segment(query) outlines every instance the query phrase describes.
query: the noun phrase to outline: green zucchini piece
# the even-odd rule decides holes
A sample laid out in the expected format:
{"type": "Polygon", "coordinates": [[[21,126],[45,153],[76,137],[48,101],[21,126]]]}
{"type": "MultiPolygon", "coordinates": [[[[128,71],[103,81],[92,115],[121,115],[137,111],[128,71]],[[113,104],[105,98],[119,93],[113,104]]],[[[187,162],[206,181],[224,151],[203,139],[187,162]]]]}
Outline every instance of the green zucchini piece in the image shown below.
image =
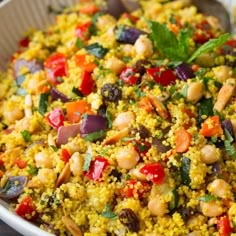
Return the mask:
{"type": "Polygon", "coordinates": [[[184,156],[183,157],[181,163],[181,170],[180,168],[182,182],[183,184],[189,186],[191,182],[190,174],[190,170],[191,160],[188,158],[184,156]]]}

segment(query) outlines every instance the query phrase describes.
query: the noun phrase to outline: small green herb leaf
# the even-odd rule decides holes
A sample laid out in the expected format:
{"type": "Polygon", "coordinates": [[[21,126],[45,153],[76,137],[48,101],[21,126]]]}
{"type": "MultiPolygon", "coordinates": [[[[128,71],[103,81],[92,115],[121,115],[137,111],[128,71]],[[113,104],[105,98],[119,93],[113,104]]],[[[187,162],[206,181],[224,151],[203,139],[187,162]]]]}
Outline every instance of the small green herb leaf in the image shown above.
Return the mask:
{"type": "Polygon", "coordinates": [[[191,182],[190,174],[189,171],[190,173],[190,168],[191,160],[188,158],[184,156],[182,159],[181,164],[181,170],[180,168],[182,182],[183,184],[189,186],[191,182]]]}
{"type": "Polygon", "coordinates": [[[20,132],[22,133],[21,134],[25,141],[25,142],[29,142],[31,140],[31,136],[29,132],[30,131],[25,130],[20,132]]]}
{"type": "Polygon", "coordinates": [[[108,51],[108,50],[109,49],[105,48],[99,44],[97,43],[93,43],[95,44],[88,45],[86,48],[87,51],[92,54],[96,57],[100,59],[104,57],[108,51]]]}
{"type": "Polygon", "coordinates": [[[38,169],[29,164],[27,164],[28,168],[28,170],[27,170],[29,174],[33,175],[31,176],[36,176],[38,172],[38,169]]]}
{"type": "Polygon", "coordinates": [[[236,150],[232,143],[234,139],[233,138],[227,129],[224,129],[225,138],[224,143],[225,149],[227,154],[233,158],[235,161],[236,159],[236,150]]]}
{"type": "Polygon", "coordinates": [[[220,198],[213,195],[208,194],[203,196],[197,199],[200,201],[207,202],[208,202],[216,200],[220,200],[218,199],[220,198]]]}
{"type": "Polygon", "coordinates": [[[49,93],[43,93],[41,94],[40,94],[39,98],[39,102],[38,109],[39,113],[44,116],[45,113],[47,112],[48,102],[49,93]]]}
{"type": "Polygon", "coordinates": [[[102,217],[110,219],[116,219],[117,218],[117,214],[112,211],[109,204],[107,203],[102,213],[101,214],[102,217]]]}
{"type": "Polygon", "coordinates": [[[106,116],[108,123],[107,127],[109,128],[107,129],[112,128],[112,115],[110,111],[106,110],[106,116]]]}
{"type": "Polygon", "coordinates": [[[85,140],[88,141],[92,142],[104,137],[106,134],[107,133],[103,130],[102,130],[88,134],[85,136],[85,140]]]}
{"type": "Polygon", "coordinates": [[[228,39],[229,38],[229,34],[227,33],[222,35],[217,38],[211,39],[198,48],[192,55],[188,60],[188,63],[192,62],[195,59],[203,53],[206,53],[220,46],[225,43],[228,39]]]}
{"type": "Polygon", "coordinates": [[[52,145],[49,146],[56,152],[57,150],[58,152],[58,148],[56,146],[52,145]]]}
{"type": "Polygon", "coordinates": [[[85,159],[83,167],[83,171],[88,171],[92,160],[92,155],[89,153],[87,153],[85,157],[85,159]]]}
{"type": "Polygon", "coordinates": [[[76,42],[75,43],[75,44],[78,49],[82,49],[84,46],[84,44],[82,40],[80,39],[82,38],[77,38],[76,42]]]}

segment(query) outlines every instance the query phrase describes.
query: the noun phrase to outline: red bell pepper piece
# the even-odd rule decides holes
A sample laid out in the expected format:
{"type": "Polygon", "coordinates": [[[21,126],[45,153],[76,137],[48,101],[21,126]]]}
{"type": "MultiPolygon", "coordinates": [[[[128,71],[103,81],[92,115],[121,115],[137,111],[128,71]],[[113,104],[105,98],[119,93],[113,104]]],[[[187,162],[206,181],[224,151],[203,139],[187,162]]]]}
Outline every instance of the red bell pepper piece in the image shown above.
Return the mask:
{"type": "Polygon", "coordinates": [[[147,178],[147,179],[151,180],[154,184],[159,184],[163,183],[165,176],[164,168],[163,168],[161,164],[157,163],[150,163],[145,165],[140,169],[140,173],[144,174],[147,178]]]}
{"type": "Polygon", "coordinates": [[[49,113],[46,117],[46,119],[50,126],[57,130],[60,129],[58,128],[64,125],[65,117],[62,110],[59,108],[55,108],[53,111],[49,112],[49,113]]]}
{"type": "Polygon", "coordinates": [[[133,180],[129,180],[125,183],[125,187],[120,190],[120,193],[122,197],[130,198],[133,197],[136,193],[139,199],[143,198],[145,194],[149,192],[151,189],[151,185],[149,183],[142,181],[133,180]]]}
{"type": "Polygon", "coordinates": [[[203,21],[199,24],[194,27],[197,29],[195,29],[193,38],[197,43],[202,44],[208,41],[209,39],[214,38],[214,34],[212,33],[210,24],[205,20],[203,21]]]}
{"type": "Polygon", "coordinates": [[[86,96],[90,94],[93,91],[94,81],[90,72],[84,71],[82,74],[81,78],[81,82],[79,90],[80,90],[82,94],[86,96]]]}
{"type": "Polygon", "coordinates": [[[87,171],[85,175],[90,179],[95,181],[100,179],[102,176],[102,174],[105,169],[109,164],[108,160],[105,158],[98,156],[91,162],[89,170],[87,171]]]}
{"type": "Polygon", "coordinates": [[[27,167],[27,162],[21,159],[16,159],[14,162],[14,164],[18,166],[18,168],[23,169],[27,167]]]}
{"type": "Polygon", "coordinates": [[[75,28],[75,33],[76,37],[80,38],[82,40],[87,40],[89,36],[89,27],[91,26],[91,22],[85,22],[87,23],[77,25],[76,30],[75,28]]]}
{"type": "Polygon", "coordinates": [[[71,156],[67,149],[62,149],[61,152],[61,158],[60,159],[66,163],[68,162],[71,156]]]}
{"type": "Polygon", "coordinates": [[[173,73],[171,69],[167,69],[163,67],[154,67],[156,68],[151,68],[147,69],[147,74],[151,76],[155,81],[163,86],[167,86],[176,81],[176,77],[174,73],[173,73]]]}
{"type": "Polygon", "coordinates": [[[27,195],[25,198],[23,198],[17,207],[15,213],[16,211],[16,214],[27,220],[34,220],[36,219],[38,215],[36,211],[36,207],[34,205],[32,200],[30,196],[27,195]]]}
{"type": "Polygon", "coordinates": [[[132,142],[136,151],[141,155],[145,156],[148,151],[151,147],[151,144],[145,141],[141,141],[136,140],[132,141],[132,142]]]}
{"type": "Polygon", "coordinates": [[[30,41],[28,37],[24,37],[26,38],[22,38],[19,42],[19,46],[22,47],[28,47],[30,41]]]}
{"type": "Polygon", "coordinates": [[[223,215],[223,216],[218,217],[217,222],[217,227],[219,234],[219,236],[229,236],[231,233],[232,232],[232,228],[231,228],[229,219],[227,215],[223,215]]]}
{"type": "Polygon", "coordinates": [[[120,75],[120,79],[126,84],[131,85],[135,85],[137,84],[139,79],[139,75],[136,70],[135,68],[131,67],[127,67],[123,69],[120,75]]]}
{"type": "Polygon", "coordinates": [[[2,160],[1,153],[0,154],[0,167],[3,166],[4,166],[4,161],[2,160]]]}
{"type": "Polygon", "coordinates": [[[48,74],[50,79],[53,84],[58,84],[62,82],[61,77],[66,76],[67,74],[67,65],[65,56],[61,53],[56,53],[54,54],[53,54],[46,59],[44,63],[45,68],[48,70],[48,74]]]}

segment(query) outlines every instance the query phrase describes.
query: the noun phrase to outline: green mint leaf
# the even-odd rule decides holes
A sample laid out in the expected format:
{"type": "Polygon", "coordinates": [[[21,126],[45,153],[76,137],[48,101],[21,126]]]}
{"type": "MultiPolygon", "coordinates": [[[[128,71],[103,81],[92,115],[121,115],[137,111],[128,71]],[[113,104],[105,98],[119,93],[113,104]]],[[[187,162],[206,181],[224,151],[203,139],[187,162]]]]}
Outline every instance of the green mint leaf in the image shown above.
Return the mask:
{"type": "Polygon", "coordinates": [[[229,131],[225,128],[224,131],[224,135],[225,133],[226,141],[227,139],[230,143],[234,140],[229,131]]]}
{"type": "Polygon", "coordinates": [[[85,136],[85,140],[88,141],[92,142],[104,137],[106,134],[107,133],[103,130],[102,130],[88,134],[85,136]]]}
{"type": "Polygon", "coordinates": [[[106,116],[108,123],[108,128],[112,128],[112,115],[110,111],[106,110],[106,116]]]}
{"type": "Polygon", "coordinates": [[[188,40],[190,36],[190,33],[186,30],[182,31],[179,35],[180,39],[179,41],[174,33],[168,29],[166,25],[157,22],[151,21],[147,21],[147,23],[151,31],[150,36],[154,44],[155,49],[156,48],[167,57],[172,60],[175,61],[185,61],[188,57],[188,40]]]}
{"type": "Polygon", "coordinates": [[[21,134],[25,141],[25,142],[29,142],[31,140],[31,136],[29,132],[30,131],[25,130],[20,132],[22,133],[21,134]]]}
{"type": "Polygon", "coordinates": [[[187,96],[188,86],[186,83],[182,89],[181,89],[180,93],[185,99],[187,96]]]}
{"type": "Polygon", "coordinates": [[[92,160],[92,155],[89,153],[87,153],[85,157],[85,159],[83,167],[83,171],[88,171],[92,160]]]}
{"type": "Polygon", "coordinates": [[[82,49],[84,46],[84,44],[82,40],[80,39],[82,38],[77,38],[76,42],[75,43],[75,44],[78,49],[82,49]]]}
{"type": "Polygon", "coordinates": [[[37,175],[38,171],[38,169],[34,167],[30,164],[26,165],[28,166],[28,170],[27,170],[30,175],[35,176],[37,175]]]}
{"type": "Polygon", "coordinates": [[[117,214],[112,211],[109,204],[107,203],[102,213],[101,214],[102,217],[110,219],[117,219],[117,214]]]}
{"type": "Polygon", "coordinates": [[[56,146],[52,145],[49,146],[56,152],[57,150],[58,152],[58,148],[56,146]]]}
{"type": "Polygon", "coordinates": [[[228,39],[229,38],[229,34],[227,33],[222,35],[217,38],[211,39],[198,48],[192,55],[188,60],[187,62],[189,63],[191,62],[203,53],[206,53],[220,46],[225,43],[228,39]]]}
{"type": "Polygon", "coordinates": [[[215,197],[217,196],[206,194],[208,195],[201,196],[203,197],[198,198],[199,201],[208,202],[216,200],[219,200],[219,197],[215,197]]]}
{"type": "Polygon", "coordinates": [[[105,48],[99,44],[98,43],[94,43],[92,44],[87,46],[86,49],[88,52],[92,54],[96,57],[100,59],[104,57],[108,51],[108,50],[109,49],[105,48]]]}

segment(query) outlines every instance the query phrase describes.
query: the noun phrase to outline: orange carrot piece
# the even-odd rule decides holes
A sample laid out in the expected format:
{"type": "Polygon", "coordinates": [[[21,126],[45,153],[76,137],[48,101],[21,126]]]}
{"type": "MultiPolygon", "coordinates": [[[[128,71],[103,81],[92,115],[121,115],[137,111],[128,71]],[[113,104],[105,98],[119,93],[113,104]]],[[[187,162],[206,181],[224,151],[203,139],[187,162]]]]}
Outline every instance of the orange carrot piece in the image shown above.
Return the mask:
{"type": "Polygon", "coordinates": [[[218,137],[222,135],[223,133],[223,129],[222,129],[220,121],[219,116],[215,115],[217,116],[208,117],[202,124],[202,126],[200,130],[200,134],[206,137],[211,137],[215,136],[218,137]]]}
{"type": "Polygon", "coordinates": [[[150,112],[153,110],[152,104],[151,103],[147,97],[142,98],[139,102],[140,103],[138,103],[140,108],[145,110],[145,111],[149,113],[150,112]]]}
{"type": "Polygon", "coordinates": [[[93,114],[90,107],[85,100],[80,100],[78,101],[68,102],[65,104],[66,106],[67,115],[68,121],[72,123],[76,123],[80,121],[81,116],[86,113],[89,114],[93,114]]]}
{"type": "Polygon", "coordinates": [[[14,162],[15,166],[16,165],[21,169],[23,169],[27,167],[27,165],[26,161],[25,161],[21,159],[16,159],[14,162]]]}
{"type": "Polygon", "coordinates": [[[76,55],[75,59],[76,65],[82,69],[83,70],[89,72],[93,72],[93,70],[98,66],[95,63],[91,62],[87,62],[86,59],[86,55],[82,54],[77,54],[79,55],[76,55]]]}
{"type": "Polygon", "coordinates": [[[192,137],[190,133],[186,130],[183,128],[180,129],[175,132],[175,140],[176,148],[176,152],[181,153],[183,153],[187,151],[191,143],[192,137]]]}
{"type": "Polygon", "coordinates": [[[95,4],[91,3],[89,4],[87,4],[80,9],[79,12],[82,13],[87,14],[91,14],[91,15],[97,12],[99,9],[95,4]]]}

